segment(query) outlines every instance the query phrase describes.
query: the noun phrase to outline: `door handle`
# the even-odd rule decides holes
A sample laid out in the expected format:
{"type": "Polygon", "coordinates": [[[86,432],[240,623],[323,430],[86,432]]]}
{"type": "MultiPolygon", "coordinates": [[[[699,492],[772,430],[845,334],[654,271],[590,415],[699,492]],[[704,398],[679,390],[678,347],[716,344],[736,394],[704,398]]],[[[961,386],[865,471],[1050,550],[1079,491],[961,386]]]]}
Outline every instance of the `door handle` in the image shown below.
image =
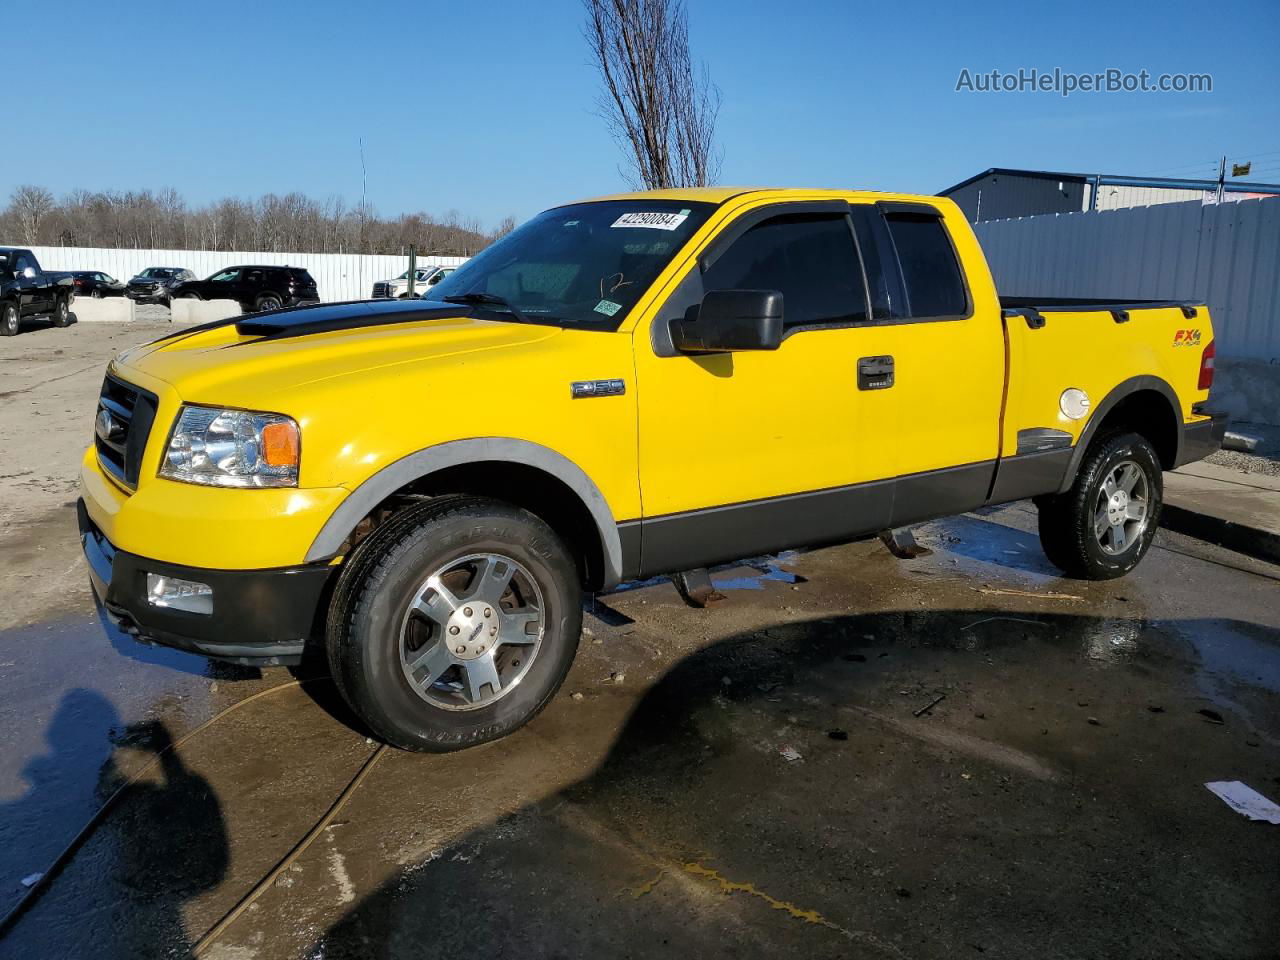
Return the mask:
{"type": "Polygon", "coordinates": [[[894,385],[895,373],[894,357],[890,356],[860,357],[858,363],[857,383],[859,390],[877,390],[890,388],[894,385]]]}

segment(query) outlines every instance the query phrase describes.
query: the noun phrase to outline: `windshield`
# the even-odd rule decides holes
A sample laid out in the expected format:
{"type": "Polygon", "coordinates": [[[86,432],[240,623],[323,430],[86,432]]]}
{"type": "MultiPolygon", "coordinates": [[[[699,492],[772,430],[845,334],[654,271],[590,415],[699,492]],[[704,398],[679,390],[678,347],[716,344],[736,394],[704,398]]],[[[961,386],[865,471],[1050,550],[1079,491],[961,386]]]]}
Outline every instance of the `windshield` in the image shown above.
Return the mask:
{"type": "MultiPolygon", "coordinates": [[[[577,204],[545,211],[467,262],[430,288],[424,299],[435,302],[476,293],[502,297],[529,321],[596,330],[614,330],[671,259],[715,209],[713,204],[684,201],[638,199],[577,204]]],[[[513,315],[495,307],[492,316],[507,319],[513,315]]]]}
{"type": "Polygon", "coordinates": [[[175,270],[168,268],[148,268],[140,275],[145,278],[168,279],[174,275],[175,270]]]}

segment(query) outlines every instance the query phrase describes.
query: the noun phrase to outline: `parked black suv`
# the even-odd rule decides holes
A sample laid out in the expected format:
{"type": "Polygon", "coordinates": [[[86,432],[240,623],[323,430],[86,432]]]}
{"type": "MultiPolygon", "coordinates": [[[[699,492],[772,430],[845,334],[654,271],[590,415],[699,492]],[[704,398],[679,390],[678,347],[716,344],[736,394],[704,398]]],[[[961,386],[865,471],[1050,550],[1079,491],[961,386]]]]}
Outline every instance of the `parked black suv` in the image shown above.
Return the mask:
{"type": "Polygon", "coordinates": [[[170,292],[173,286],[184,281],[195,280],[195,275],[189,269],[170,267],[149,267],[130,279],[126,287],[126,296],[138,302],[148,302],[167,303],[170,298],[170,292]]]}
{"type": "Polygon", "coordinates": [[[249,265],[231,267],[221,270],[203,281],[195,280],[179,283],[170,288],[171,298],[216,299],[229,299],[237,301],[245,312],[262,311],[317,302],[319,298],[315,281],[305,268],[287,266],[249,265]]]}

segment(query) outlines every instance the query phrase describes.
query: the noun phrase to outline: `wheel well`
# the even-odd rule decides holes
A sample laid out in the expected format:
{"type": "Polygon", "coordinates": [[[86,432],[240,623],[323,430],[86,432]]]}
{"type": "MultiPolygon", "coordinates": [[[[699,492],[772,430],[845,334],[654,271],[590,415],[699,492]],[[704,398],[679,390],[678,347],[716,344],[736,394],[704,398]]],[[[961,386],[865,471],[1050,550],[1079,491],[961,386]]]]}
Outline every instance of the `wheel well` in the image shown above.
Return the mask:
{"type": "Polygon", "coordinates": [[[394,493],[358,524],[351,540],[351,546],[386,519],[391,513],[418,498],[454,494],[464,494],[492,498],[527,510],[546,522],[564,541],[574,556],[583,583],[589,589],[596,589],[604,582],[605,572],[604,546],[594,520],[587,507],[570,487],[554,476],[535,467],[506,461],[480,461],[444,468],[412,482],[394,493]]]}
{"type": "Polygon", "coordinates": [[[1154,448],[1163,469],[1170,470],[1174,468],[1178,447],[1178,418],[1170,401],[1157,390],[1141,390],[1126,396],[1105,414],[1095,434],[1096,438],[1118,432],[1134,432],[1144,437],[1154,448]]]}

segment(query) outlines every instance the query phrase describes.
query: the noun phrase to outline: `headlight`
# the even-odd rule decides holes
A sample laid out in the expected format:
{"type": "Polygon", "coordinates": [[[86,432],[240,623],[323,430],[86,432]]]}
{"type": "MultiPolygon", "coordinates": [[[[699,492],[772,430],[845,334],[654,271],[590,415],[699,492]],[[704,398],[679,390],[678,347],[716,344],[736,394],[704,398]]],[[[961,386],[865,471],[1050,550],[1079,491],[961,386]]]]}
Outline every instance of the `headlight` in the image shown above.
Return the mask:
{"type": "Polygon", "coordinates": [[[160,471],[160,476],[179,481],[207,485],[234,487],[296,487],[300,449],[299,431],[295,420],[279,414],[184,405],[178,415],[160,471]]]}

